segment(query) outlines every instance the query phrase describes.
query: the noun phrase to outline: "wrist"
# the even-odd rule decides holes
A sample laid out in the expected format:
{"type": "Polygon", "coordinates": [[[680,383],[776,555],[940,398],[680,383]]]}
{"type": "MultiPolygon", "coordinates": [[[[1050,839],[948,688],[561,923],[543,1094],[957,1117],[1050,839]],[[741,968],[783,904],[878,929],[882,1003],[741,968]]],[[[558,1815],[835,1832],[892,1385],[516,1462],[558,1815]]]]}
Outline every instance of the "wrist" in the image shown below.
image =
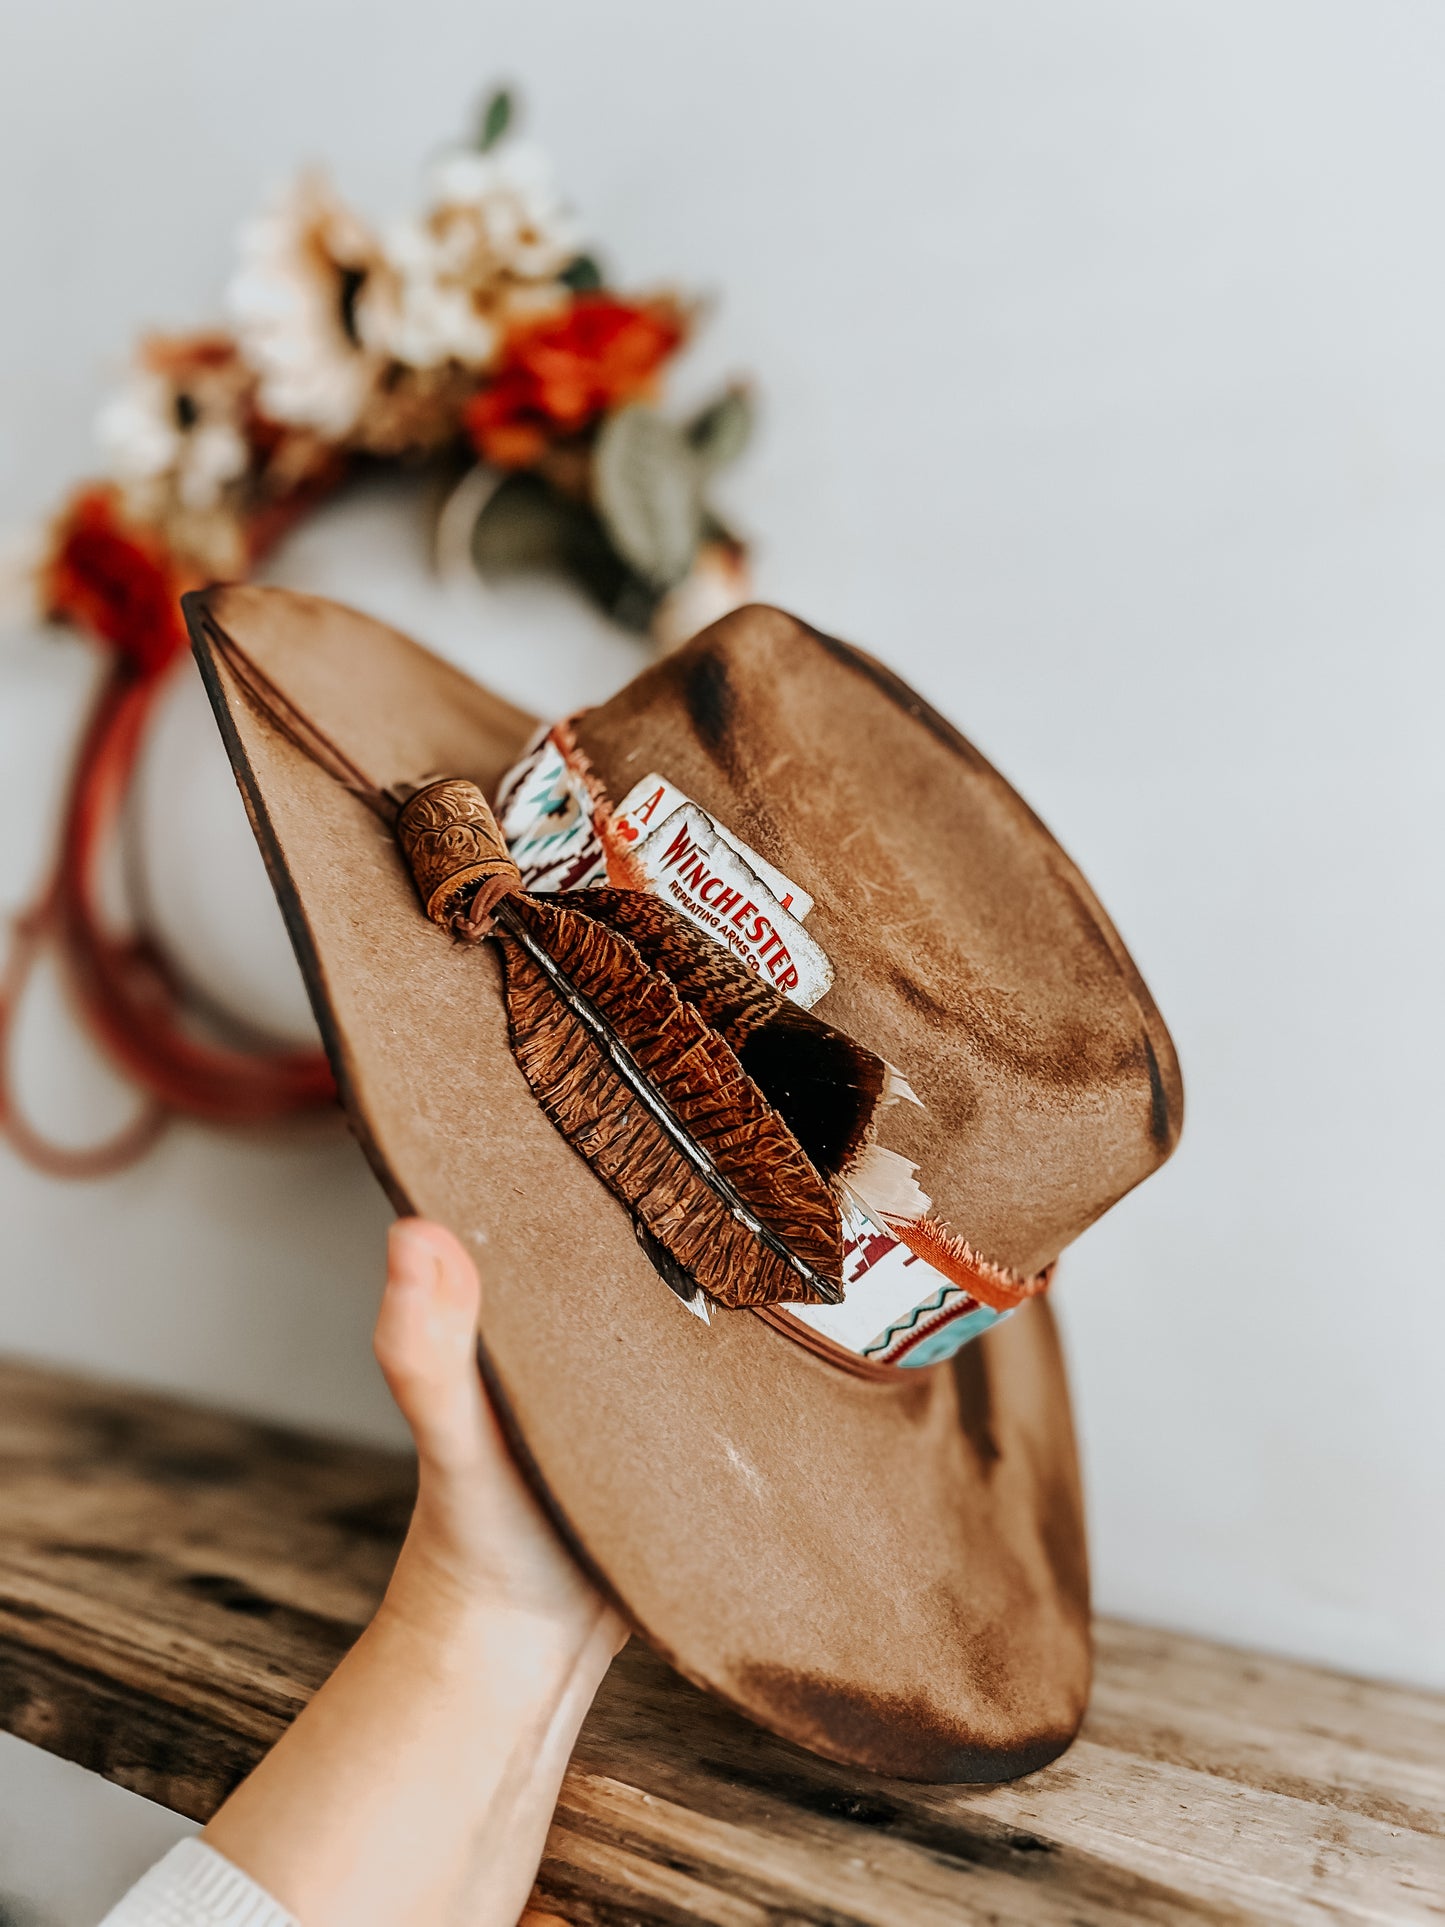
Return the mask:
{"type": "Polygon", "coordinates": [[[557,1608],[512,1599],[503,1592],[459,1585],[447,1573],[434,1571],[426,1560],[402,1557],[366,1637],[409,1649],[411,1662],[432,1674],[481,1682],[496,1671],[526,1680],[533,1690],[562,1684],[574,1678],[595,1690],[620,1643],[615,1615],[595,1598],[557,1608]]]}

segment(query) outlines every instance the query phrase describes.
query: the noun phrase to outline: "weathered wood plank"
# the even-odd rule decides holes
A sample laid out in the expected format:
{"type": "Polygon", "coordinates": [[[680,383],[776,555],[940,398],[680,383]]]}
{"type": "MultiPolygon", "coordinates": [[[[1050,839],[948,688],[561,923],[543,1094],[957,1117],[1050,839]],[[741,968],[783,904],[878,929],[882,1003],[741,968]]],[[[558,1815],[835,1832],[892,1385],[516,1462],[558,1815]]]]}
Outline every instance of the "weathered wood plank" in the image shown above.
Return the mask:
{"type": "Polygon", "coordinates": [[[414,1489],[410,1468],[394,1455],[325,1442],[119,1389],[6,1364],[0,1367],[0,1722],[13,1731],[197,1818],[205,1818],[324,1680],[373,1608],[394,1557],[414,1489]]]}
{"type": "MultiPolygon", "coordinates": [[[[639,1645],[614,1665],[573,1757],[534,1902],[575,1927],[922,1927],[1027,1922],[1032,1926],[1445,1921],[1445,1701],[1166,1634],[1101,1622],[1095,1701],[1080,1742],[1056,1765],[1007,1787],[918,1788],[832,1766],[766,1736],[680,1681],[639,1645]]],[[[0,1725],[197,1818],[207,1817],[337,1662],[379,1597],[409,1510],[413,1478],[405,1461],[15,1364],[0,1364],[0,1725]]]]}

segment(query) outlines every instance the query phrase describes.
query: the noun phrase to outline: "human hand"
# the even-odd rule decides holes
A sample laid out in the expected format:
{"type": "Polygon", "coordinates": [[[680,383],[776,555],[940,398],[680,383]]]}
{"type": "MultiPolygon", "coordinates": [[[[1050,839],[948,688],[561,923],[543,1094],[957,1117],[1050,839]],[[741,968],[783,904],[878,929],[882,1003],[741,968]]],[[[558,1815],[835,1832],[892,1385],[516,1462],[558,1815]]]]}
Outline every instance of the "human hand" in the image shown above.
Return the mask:
{"type": "Polygon", "coordinates": [[[409,1218],[391,1227],[388,1276],[374,1339],[378,1360],[416,1441],[420,1480],[413,1519],[382,1605],[356,1645],[273,1750],[211,1821],[204,1838],[310,1927],[513,1927],[530,1890],[571,1746],[610,1659],[627,1637],[626,1623],[570,1558],[512,1462],[481,1382],[475,1351],[481,1289],[476,1268],[457,1239],[436,1224],[409,1218]]]}
{"type": "Polygon", "coordinates": [[[411,1429],[418,1455],[419,1479],[416,1509],[383,1609],[413,1621],[433,1636],[448,1637],[478,1614],[498,1610],[534,1619],[562,1640],[604,1639],[613,1653],[626,1641],[627,1627],[575,1564],[520,1475],[507,1449],[477,1369],[476,1343],[481,1287],[476,1267],[457,1237],[436,1223],[403,1218],[392,1225],[388,1243],[388,1278],[374,1334],[374,1349],[392,1395],[411,1429]]]}

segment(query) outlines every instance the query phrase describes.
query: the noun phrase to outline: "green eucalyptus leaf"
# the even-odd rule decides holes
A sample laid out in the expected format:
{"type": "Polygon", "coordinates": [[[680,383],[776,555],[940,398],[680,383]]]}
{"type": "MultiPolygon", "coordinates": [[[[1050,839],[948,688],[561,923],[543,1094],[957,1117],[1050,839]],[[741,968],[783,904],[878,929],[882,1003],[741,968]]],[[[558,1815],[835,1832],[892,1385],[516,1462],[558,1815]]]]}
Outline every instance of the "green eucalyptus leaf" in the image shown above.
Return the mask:
{"type": "Polygon", "coordinates": [[[595,448],[593,474],[597,509],[609,538],[621,558],[656,589],[666,589],[684,577],[691,566],[699,540],[702,520],[701,487],[705,471],[684,432],[645,405],[635,404],[618,411],[605,421],[595,448]]]}
{"type": "Polygon", "coordinates": [[[624,571],[610,597],[600,603],[604,613],[620,626],[641,636],[648,633],[661,598],[661,592],[651,583],[633,572],[624,571]]]}
{"type": "Polygon", "coordinates": [[[754,423],[754,410],[750,392],[745,388],[735,385],[696,415],[688,425],[686,432],[688,444],[708,469],[716,469],[731,463],[741,455],[750,440],[754,423]]]}
{"type": "Polygon", "coordinates": [[[472,533],[471,558],[484,580],[498,582],[522,573],[560,573],[570,578],[605,616],[630,630],[646,634],[662,592],[622,558],[596,512],[585,504],[555,492],[541,477],[526,472],[507,477],[484,507],[472,533]]]}
{"type": "Polygon", "coordinates": [[[568,528],[568,543],[564,566],[575,582],[603,613],[623,627],[642,633],[648,630],[661,593],[620,557],[598,515],[592,509],[574,502],[568,528]]]}
{"type": "Polygon", "coordinates": [[[522,472],[503,481],[481,511],[471,537],[472,560],[484,579],[497,578],[519,572],[560,567],[566,564],[570,539],[571,505],[562,501],[539,478],[522,472]]]}
{"type": "Polygon", "coordinates": [[[493,92],[486,102],[480,118],[477,145],[480,151],[486,152],[496,145],[509,128],[514,116],[514,100],[511,91],[505,87],[500,87],[493,92]]]}
{"type": "Polygon", "coordinates": [[[604,286],[603,271],[594,256],[585,253],[577,256],[563,270],[559,279],[576,293],[591,292],[604,286]]]}

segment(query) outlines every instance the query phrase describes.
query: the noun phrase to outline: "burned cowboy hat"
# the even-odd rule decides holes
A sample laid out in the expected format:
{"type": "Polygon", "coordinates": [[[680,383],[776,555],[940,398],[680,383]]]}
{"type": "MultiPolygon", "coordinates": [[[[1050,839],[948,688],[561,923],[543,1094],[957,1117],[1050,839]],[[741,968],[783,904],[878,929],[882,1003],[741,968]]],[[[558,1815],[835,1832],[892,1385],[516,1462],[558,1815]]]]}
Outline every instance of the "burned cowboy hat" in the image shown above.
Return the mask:
{"type": "Polygon", "coordinates": [[[1002,1779],[1042,1764],[1068,1744],[1083,1713],[1090,1669],[1086,1549],[1066,1381],[1045,1290],[1060,1250],[1169,1154],[1180,1127],[1182,1086],[1171,1042],[1146,988],[1088,884],[1026,805],[956,730],[875,660],[770,608],[739,610],[593,710],[547,729],[390,629],[332,602],[243,586],[186,598],[195,649],[303,968],[351,1123],[393,1202],[451,1226],[485,1274],[479,1358],[513,1450],[566,1540],[644,1636],[683,1673],[774,1731],[830,1757],[895,1774],[949,1781],[1002,1779]]]}

